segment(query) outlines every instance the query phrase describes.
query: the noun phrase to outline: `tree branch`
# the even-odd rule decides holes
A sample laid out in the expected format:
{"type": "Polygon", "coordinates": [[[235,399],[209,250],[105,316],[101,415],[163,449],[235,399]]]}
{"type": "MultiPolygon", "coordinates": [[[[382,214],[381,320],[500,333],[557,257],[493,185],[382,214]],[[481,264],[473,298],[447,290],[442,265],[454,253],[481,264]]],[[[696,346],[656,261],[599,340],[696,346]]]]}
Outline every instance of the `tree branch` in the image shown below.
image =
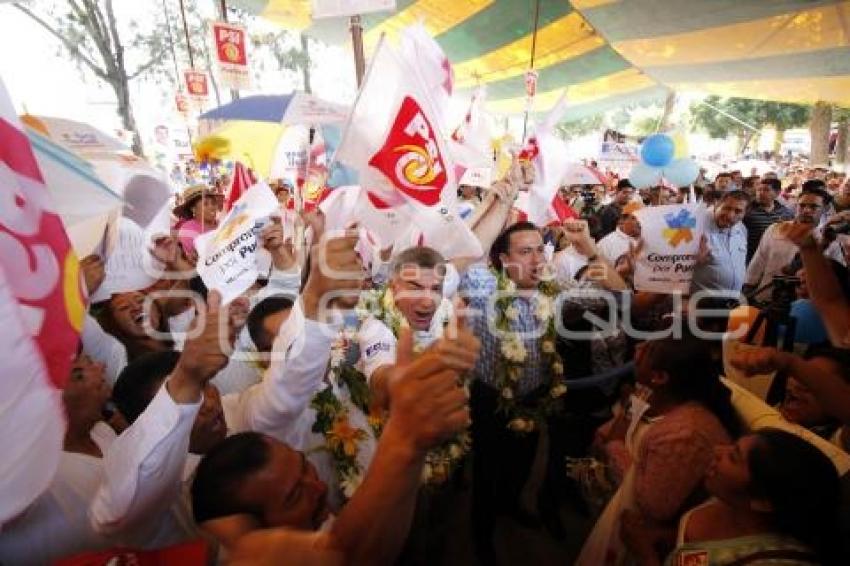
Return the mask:
{"type": "Polygon", "coordinates": [[[128,81],[134,80],[146,72],[158,63],[159,63],[162,56],[168,52],[168,46],[162,48],[148,61],[137,69],[132,73],[128,75],[128,81]]]}
{"type": "Polygon", "coordinates": [[[99,78],[105,81],[110,82],[107,72],[99,67],[85,54],[81,51],[77,45],[71,42],[47,22],[39,16],[21,4],[15,3],[13,6],[28,16],[61,42],[63,46],[71,52],[71,54],[81,61],[99,78]]]}
{"type": "Polygon", "coordinates": [[[80,21],[80,24],[87,30],[88,34],[100,55],[104,65],[105,72],[110,76],[115,75],[115,64],[111,52],[111,45],[109,41],[109,37],[104,35],[103,30],[99,22],[92,6],[85,0],[83,0],[84,6],[83,8],[74,0],[67,0],[69,5],[80,21]]]}
{"type": "Polygon", "coordinates": [[[106,6],[109,28],[113,39],[113,43],[115,51],[115,58],[117,65],[117,69],[122,78],[126,79],[127,75],[124,58],[124,48],[121,42],[117,27],[117,21],[115,17],[112,0],[106,0],[106,6]]]}

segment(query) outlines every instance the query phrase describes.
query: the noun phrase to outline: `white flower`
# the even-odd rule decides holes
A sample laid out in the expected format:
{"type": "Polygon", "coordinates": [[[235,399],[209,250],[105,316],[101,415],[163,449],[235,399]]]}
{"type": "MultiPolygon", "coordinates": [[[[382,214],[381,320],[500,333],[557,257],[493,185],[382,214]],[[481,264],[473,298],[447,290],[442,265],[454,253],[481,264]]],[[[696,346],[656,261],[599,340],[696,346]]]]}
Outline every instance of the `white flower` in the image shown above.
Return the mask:
{"type": "Polygon", "coordinates": [[[501,348],[502,355],[509,361],[517,363],[522,363],[527,358],[527,353],[523,342],[514,336],[507,338],[502,341],[501,348]]]}
{"type": "Polygon", "coordinates": [[[520,313],[519,309],[513,305],[509,305],[505,310],[505,315],[508,320],[512,321],[516,321],[519,319],[520,313]]]}
{"type": "Polygon", "coordinates": [[[362,474],[356,473],[355,474],[343,476],[340,480],[340,486],[346,499],[350,499],[359,487],[363,479],[362,474]]]}
{"type": "Polygon", "coordinates": [[[550,395],[554,398],[558,398],[564,395],[567,391],[567,387],[564,383],[553,386],[550,391],[550,395]]]}
{"type": "Polygon", "coordinates": [[[547,354],[551,354],[555,352],[555,348],[553,340],[543,340],[541,346],[543,352],[547,354]]]}
{"type": "Polygon", "coordinates": [[[345,359],[345,353],[343,348],[331,348],[330,361],[331,366],[336,367],[343,363],[345,359]]]}
{"type": "Polygon", "coordinates": [[[513,397],[513,392],[511,388],[510,387],[506,387],[502,389],[501,394],[503,398],[508,399],[512,399],[513,397]]]}
{"type": "Polygon", "coordinates": [[[357,305],[354,310],[355,314],[360,321],[363,321],[368,318],[371,314],[367,306],[357,305]]]}
{"type": "Polygon", "coordinates": [[[535,315],[538,320],[543,321],[547,320],[553,316],[554,309],[553,307],[552,300],[548,297],[544,295],[540,295],[537,299],[535,307],[535,315]]]}
{"type": "Polygon", "coordinates": [[[555,375],[563,375],[564,371],[564,368],[562,363],[558,361],[552,363],[552,369],[555,375]]]}
{"type": "Polygon", "coordinates": [[[507,370],[507,374],[509,379],[515,382],[519,380],[521,376],[521,372],[520,368],[516,367],[508,367],[507,370]]]}
{"type": "Polygon", "coordinates": [[[425,483],[429,482],[433,474],[432,469],[430,464],[426,463],[423,466],[421,478],[421,482],[425,483]]]}

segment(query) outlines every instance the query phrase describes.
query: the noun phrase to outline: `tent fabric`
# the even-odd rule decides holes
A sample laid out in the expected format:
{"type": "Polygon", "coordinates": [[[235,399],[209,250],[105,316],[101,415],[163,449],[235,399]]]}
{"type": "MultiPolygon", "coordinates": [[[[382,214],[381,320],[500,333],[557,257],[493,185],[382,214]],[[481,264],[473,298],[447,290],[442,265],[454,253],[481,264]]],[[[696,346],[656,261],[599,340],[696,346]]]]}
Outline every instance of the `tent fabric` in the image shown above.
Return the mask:
{"type": "MultiPolygon", "coordinates": [[[[723,95],[806,103],[822,100],[850,106],[850,0],[706,0],[691,2],[676,0],[540,0],[535,68],[539,73],[535,111],[547,110],[566,87],[571,106],[566,119],[581,117],[625,103],[662,99],[670,88],[681,91],[693,90],[723,95]]],[[[397,0],[397,11],[363,15],[364,39],[368,54],[382,32],[391,37],[404,27],[420,20],[440,44],[454,65],[457,90],[472,90],[479,82],[488,84],[489,110],[507,114],[525,111],[524,74],[529,64],[533,31],[534,0],[397,0]]],[[[281,25],[331,43],[349,44],[347,18],[311,20],[309,0],[233,0],[233,4],[281,25]]]]}
{"type": "MultiPolygon", "coordinates": [[[[421,21],[428,32],[435,37],[453,64],[455,75],[455,89],[471,93],[478,84],[487,83],[489,111],[508,114],[521,113],[526,108],[525,72],[528,68],[534,25],[534,2],[527,0],[397,0],[397,11],[363,15],[364,41],[368,55],[382,33],[386,33],[391,39],[404,27],[421,21]]],[[[608,44],[567,0],[540,0],[535,69],[539,72],[534,111],[547,111],[565,88],[571,104],[566,118],[579,118],[626,102],[663,99],[666,89],[631,65],[608,44]]],[[[303,3],[301,12],[296,4],[287,0],[237,0],[233,3],[284,27],[297,29],[309,19],[309,2],[303,3]]],[[[304,30],[305,34],[330,43],[349,44],[348,23],[344,17],[312,21],[304,30]]]]}

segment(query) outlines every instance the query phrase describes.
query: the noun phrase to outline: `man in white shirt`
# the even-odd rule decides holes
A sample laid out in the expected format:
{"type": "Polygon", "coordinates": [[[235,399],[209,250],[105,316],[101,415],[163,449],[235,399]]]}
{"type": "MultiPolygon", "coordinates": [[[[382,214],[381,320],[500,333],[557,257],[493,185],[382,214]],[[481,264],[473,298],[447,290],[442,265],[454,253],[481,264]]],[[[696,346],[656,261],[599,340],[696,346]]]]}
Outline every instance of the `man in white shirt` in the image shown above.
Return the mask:
{"type": "MultiPolygon", "coordinates": [[[[799,250],[798,246],[792,241],[782,235],[783,223],[778,223],[770,226],[765,232],[754,255],[748,265],[744,290],[744,294],[763,288],[772,282],[774,276],[782,274],[784,269],[790,264],[799,250]]],[[[799,198],[795,222],[816,226],[819,222],[825,207],[829,200],[829,195],[821,187],[812,189],[804,189],[799,198]]],[[[759,300],[764,301],[769,299],[771,292],[769,288],[761,292],[755,297],[759,300]]]]}
{"type": "MultiPolygon", "coordinates": [[[[469,415],[465,391],[458,386],[459,372],[451,369],[453,363],[440,352],[447,349],[434,348],[414,358],[411,332],[403,328],[398,355],[399,379],[393,381],[390,391],[391,411],[379,444],[373,465],[367,473],[364,482],[338,517],[332,520],[326,505],[326,487],[304,455],[270,438],[250,433],[231,437],[206,456],[200,465],[192,489],[194,515],[205,530],[217,538],[231,558],[247,563],[290,564],[318,563],[391,564],[401,550],[410,526],[426,452],[469,425],[469,415]]],[[[475,359],[479,348],[477,340],[464,328],[459,328],[456,346],[465,348],[475,359]]]]}
{"type": "Polygon", "coordinates": [[[185,463],[190,430],[200,407],[204,385],[227,361],[219,346],[222,340],[218,316],[219,296],[214,292],[210,297],[209,322],[195,339],[191,340],[164,387],[160,388],[149,408],[120,437],[99,418],[109,394],[102,365],[92,363],[83,356],[76,364],[63,396],[68,414],[69,426],[60,466],[48,490],[17,518],[5,525],[0,537],[0,564],[44,564],[78,552],[117,546],[155,548],[175,543],[187,536],[176,516],[166,513],[179,486],[179,478],[185,463]],[[157,511],[158,521],[146,521],[151,509],[157,511]]]}
{"type": "Polygon", "coordinates": [[[608,261],[611,265],[615,265],[618,259],[623,255],[629,253],[630,248],[637,246],[641,233],[641,226],[634,213],[643,206],[639,203],[632,201],[623,206],[616,228],[613,232],[602,238],[597,244],[598,253],[608,261]]]}

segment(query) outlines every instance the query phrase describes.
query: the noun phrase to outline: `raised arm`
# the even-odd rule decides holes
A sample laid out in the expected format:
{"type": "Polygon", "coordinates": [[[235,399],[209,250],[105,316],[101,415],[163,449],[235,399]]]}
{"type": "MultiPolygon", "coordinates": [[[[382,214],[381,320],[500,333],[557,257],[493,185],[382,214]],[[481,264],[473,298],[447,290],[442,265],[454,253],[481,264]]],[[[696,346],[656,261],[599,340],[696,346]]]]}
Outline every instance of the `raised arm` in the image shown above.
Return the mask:
{"type": "Polygon", "coordinates": [[[128,534],[132,535],[158,528],[157,516],[168,509],[178,496],[187,455],[191,428],[201,404],[203,387],[227,363],[227,356],[222,350],[222,344],[232,340],[233,323],[228,316],[228,324],[222,326],[219,317],[228,315],[220,307],[221,296],[213,290],[208,297],[208,307],[204,316],[195,319],[204,323],[198,337],[188,340],[175,368],[151,403],[133,424],[117,438],[104,455],[104,477],[90,508],[90,518],[95,530],[105,535],[128,534]]]}
{"type": "Polygon", "coordinates": [[[812,300],[825,325],[832,344],[840,348],[850,348],[850,306],[844,295],[837,277],[830,264],[830,260],[824,256],[810,225],[802,223],[791,223],[785,229],[784,234],[792,241],[798,244],[806,275],[807,286],[812,300]]]}

